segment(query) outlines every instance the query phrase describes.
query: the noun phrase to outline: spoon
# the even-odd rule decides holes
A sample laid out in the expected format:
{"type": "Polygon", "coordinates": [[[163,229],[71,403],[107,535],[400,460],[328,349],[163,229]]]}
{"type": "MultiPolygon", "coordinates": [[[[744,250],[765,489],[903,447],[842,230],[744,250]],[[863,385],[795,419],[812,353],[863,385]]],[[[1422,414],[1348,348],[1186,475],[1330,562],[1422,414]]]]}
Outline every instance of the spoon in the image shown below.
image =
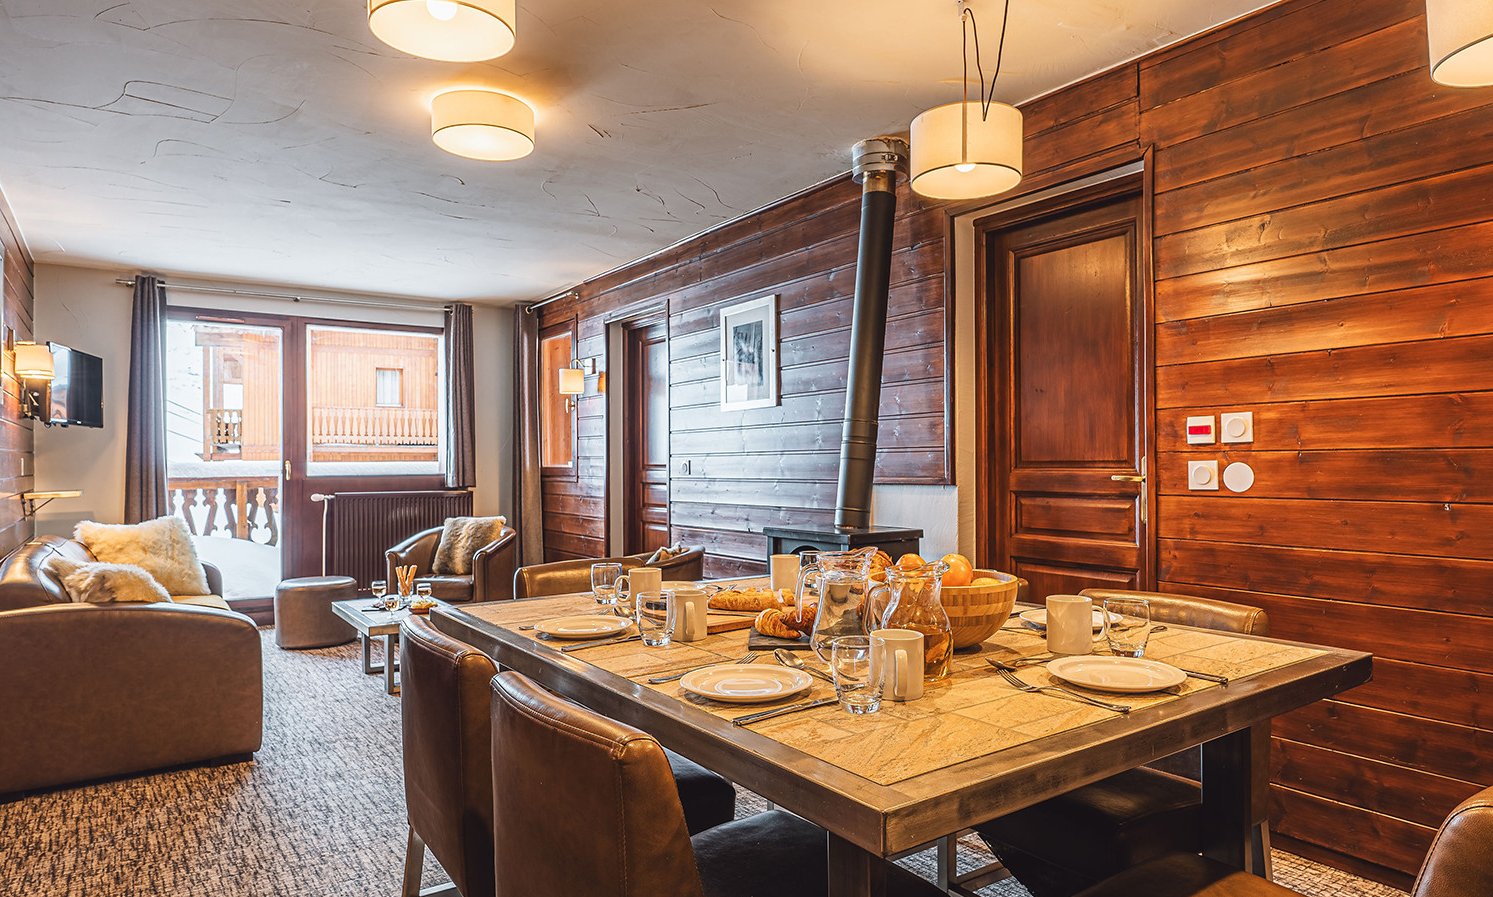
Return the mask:
{"type": "Polygon", "coordinates": [[[826,681],[833,683],[833,677],[817,668],[809,666],[799,657],[790,650],[782,648],[778,648],[773,650],[773,655],[779,664],[789,668],[801,670],[826,681]]]}

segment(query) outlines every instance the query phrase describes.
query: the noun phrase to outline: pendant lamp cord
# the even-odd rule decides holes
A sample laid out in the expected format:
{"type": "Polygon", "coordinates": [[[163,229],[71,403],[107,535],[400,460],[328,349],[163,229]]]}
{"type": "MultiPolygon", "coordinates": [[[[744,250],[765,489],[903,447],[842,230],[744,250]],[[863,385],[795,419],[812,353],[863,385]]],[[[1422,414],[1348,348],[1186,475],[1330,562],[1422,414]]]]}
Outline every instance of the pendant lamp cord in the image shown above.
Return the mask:
{"type": "MultiPolygon", "coordinates": [[[[988,120],[989,109],[994,100],[995,87],[1000,71],[1009,17],[1010,0],[1005,0],[1003,15],[994,73],[990,79],[988,92],[983,73],[977,23],[974,11],[966,2],[961,2],[961,17],[964,102],[968,103],[968,74],[969,54],[968,49],[970,33],[973,33],[975,48],[975,62],[980,81],[980,91],[982,120],[988,120]]],[[[967,124],[964,139],[967,146],[967,124]]]]}

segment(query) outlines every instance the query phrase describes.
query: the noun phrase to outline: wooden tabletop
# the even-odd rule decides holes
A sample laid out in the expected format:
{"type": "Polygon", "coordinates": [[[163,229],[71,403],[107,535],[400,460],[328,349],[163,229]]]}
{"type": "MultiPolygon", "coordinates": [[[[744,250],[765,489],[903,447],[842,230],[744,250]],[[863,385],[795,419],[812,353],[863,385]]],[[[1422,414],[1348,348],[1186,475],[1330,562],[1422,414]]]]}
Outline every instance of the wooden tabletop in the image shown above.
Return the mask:
{"type": "MultiPolygon", "coordinates": [[[[878,856],[889,856],[1126,769],[1196,746],[1368,681],[1371,660],[1362,652],[1176,627],[1155,634],[1147,654],[1191,669],[1232,677],[1227,687],[1191,678],[1174,693],[1106,698],[1134,706],[1128,716],[1045,695],[1027,695],[1006,685],[985,662],[986,657],[1012,659],[1045,651],[1042,637],[1014,628],[1001,631],[972,652],[957,654],[951,679],[931,686],[923,699],[905,704],[885,702],[881,713],[855,718],[831,706],[741,728],[728,720],[753,709],[712,702],[681,693],[677,683],[649,685],[647,677],[745,654],[747,632],[723,633],[698,642],[648,649],[635,642],[563,654],[517,627],[550,617],[596,609],[587,595],[441,607],[432,616],[437,627],[490,653],[497,662],[618,720],[648,731],[666,745],[878,856]]],[[[1050,681],[1041,666],[1023,669],[1022,679],[1039,685],[1050,681]]],[[[833,694],[828,684],[817,682],[807,698],[833,694]]]]}

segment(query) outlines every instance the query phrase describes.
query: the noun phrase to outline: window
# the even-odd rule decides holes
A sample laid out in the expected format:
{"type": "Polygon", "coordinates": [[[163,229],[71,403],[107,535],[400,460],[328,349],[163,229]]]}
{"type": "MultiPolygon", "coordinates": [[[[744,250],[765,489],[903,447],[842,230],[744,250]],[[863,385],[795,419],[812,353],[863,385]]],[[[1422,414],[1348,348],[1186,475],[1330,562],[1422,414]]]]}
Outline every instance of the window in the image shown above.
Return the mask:
{"type": "Polygon", "coordinates": [[[539,353],[540,370],[539,375],[540,445],[541,467],[568,473],[574,472],[575,433],[572,397],[562,395],[559,390],[559,371],[572,365],[575,342],[575,322],[571,321],[541,330],[539,353]]]}
{"type": "Polygon", "coordinates": [[[375,404],[380,407],[401,407],[403,403],[402,369],[377,368],[375,372],[375,389],[376,393],[375,404]]]}

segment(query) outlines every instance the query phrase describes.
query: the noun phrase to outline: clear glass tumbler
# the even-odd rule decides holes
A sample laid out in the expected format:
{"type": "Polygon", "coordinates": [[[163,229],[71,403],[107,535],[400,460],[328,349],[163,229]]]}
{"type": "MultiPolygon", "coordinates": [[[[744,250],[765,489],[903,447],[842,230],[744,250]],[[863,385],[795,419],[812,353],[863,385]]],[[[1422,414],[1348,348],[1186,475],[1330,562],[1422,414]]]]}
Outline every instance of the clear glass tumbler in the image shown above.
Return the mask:
{"type": "Polygon", "coordinates": [[[671,642],[676,624],[676,607],[671,590],[643,591],[636,594],[634,602],[635,620],[639,634],[644,645],[652,647],[666,646],[671,642]]]}
{"type": "Polygon", "coordinates": [[[873,664],[870,636],[839,636],[830,643],[830,663],[837,695],[842,709],[851,714],[867,714],[879,711],[883,695],[884,673],[880,665],[873,664]]]}
{"type": "Polygon", "coordinates": [[[623,567],[620,563],[607,562],[590,565],[590,579],[593,596],[597,604],[613,609],[617,604],[617,580],[623,573],[623,567]]]}
{"type": "Polygon", "coordinates": [[[1148,600],[1136,598],[1110,598],[1103,601],[1104,619],[1104,633],[1112,655],[1124,657],[1144,657],[1151,629],[1151,612],[1148,600]]]}

